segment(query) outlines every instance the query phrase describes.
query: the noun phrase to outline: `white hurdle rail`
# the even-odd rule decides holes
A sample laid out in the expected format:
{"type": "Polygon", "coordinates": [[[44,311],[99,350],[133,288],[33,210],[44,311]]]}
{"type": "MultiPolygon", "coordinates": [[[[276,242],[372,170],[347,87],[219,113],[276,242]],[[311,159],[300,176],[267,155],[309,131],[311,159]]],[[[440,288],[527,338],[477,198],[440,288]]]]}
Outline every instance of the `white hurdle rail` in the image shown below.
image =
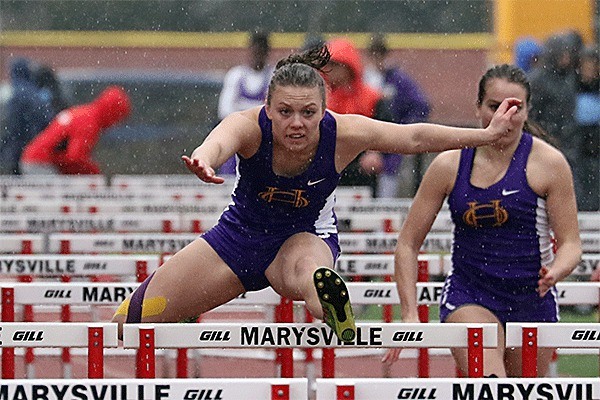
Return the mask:
{"type": "Polygon", "coordinates": [[[43,176],[39,175],[0,175],[0,189],[7,188],[33,188],[38,190],[62,188],[94,190],[95,189],[107,187],[107,178],[101,175],[55,175],[51,176],[47,175],[43,176]]]}
{"type": "Polygon", "coordinates": [[[566,348],[590,348],[597,349],[600,338],[600,323],[507,323],[506,330],[506,347],[513,347],[522,348],[522,373],[523,377],[537,377],[537,350],[539,347],[546,348],[553,348],[557,347],[566,348]]]}
{"type": "Polygon", "coordinates": [[[355,379],[317,379],[316,400],[363,400],[386,399],[416,399],[423,400],[428,399],[451,400],[499,399],[508,400],[555,399],[573,400],[596,399],[600,398],[600,383],[597,378],[556,378],[552,379],[494,378],[475,379],[465,378],[458,379],[450,378],[434,378],[422,379],[400,378],[373,379],[369,378],[355,379]]]}
{"type": "MultiPolygon", "coordinates": [[[[104,214],[76,213],[45,214],[41,215],[35,214],[11,214],[5,213],[0,215],[0,232],[27,232],[31,233],[46,232],[170,232],[183,230],[180,214],[173,214],[163,213],[159,214],[153,213],[148,214],[142,213],[138,214],[132,213],[113,215],[104,214]]],[[[214,218],[211,222],[215,223],[218,219],[214,218]]],[[[209,224],[208,219],[204,225],[209,224]]]]}
{"type": "Polygon", "coordinates": [[[142,254],[62,254],[14,254],[8,255],[0,254],[0,276],[17,278],[23,276],[34,277],[57,277],[70,276],[91,277],[99,275],[108,275],[128,278],[137,277],[139,281],[143,281],[148,275],[159,267],[161,260],[158,255],[142,254]]]}
{"type": "Polygon", "coordinates": [[[376,324],[357,324],[357,336],[352,343],[342,343],[325,324],[299,323],[254,324],[242,323],[234,324],[212,323],[199,324],[125,324],[123,334],[123,347],[138,349],[137,366],[137,378],[155,378],[155,348],[327,348],[344,347],[351,348],[374,347],[437,348],[462,347],[468,349],[468,377],[483,377],[483,349],[496,347],[498,343],[497,328],[495,324],[396,324],[392,323],[376,324]]]}
{"type": "Polygon", "coordinates": [[[135,399],[152,400],[268,400],[308,400],[308,383],[306,378],[285,379],[281,378],[216,378],[214,379],[162,379],[158,380],[140,379],[79,379],[9,380],[0,382],[0,393],[6,393],[6,399],[44,399],[49,400],[82,399],[129,400],[135,399]]]}
{"type": "Polygon", "coordinates": [[[52,233],[48,235],[48,252],[53,253],[142,253],[173,254],[180,250],[199,236],[197,234],[155,233],[130,233],[126,234],[120,233],[109,234],[105,233],[91,234],[61,233],[52,233]]]}
{"type": "Polygon", "coordinates": [[[45,323],[27,322],[23,323],[7,322],[0,322],[0,348],[2,348],[2,379],[14,379],[15,374],[14,353],[14,347],[24,347],[28,348],[37,347],[55,348],[64,347],[88,347],[88,378],[103,378],[104,363],[103,352],[105,347],[117,347],[118,343],[117,336],[117,324],[64,323],[45,323]]]}

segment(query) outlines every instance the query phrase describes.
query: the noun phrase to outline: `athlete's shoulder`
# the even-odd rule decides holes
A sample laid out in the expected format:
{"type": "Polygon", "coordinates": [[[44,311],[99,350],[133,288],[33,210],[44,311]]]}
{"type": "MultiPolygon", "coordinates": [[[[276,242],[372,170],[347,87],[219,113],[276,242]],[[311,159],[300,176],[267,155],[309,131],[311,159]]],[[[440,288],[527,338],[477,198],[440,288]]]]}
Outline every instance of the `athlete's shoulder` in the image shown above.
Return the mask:
{"type": "Polygon", "coordinates": [[[437,169],[443,170],[450,169],[457,169],[460,161],[461,154],[461,150],[459,149],[457,150],[449,150],[442,152],[435,157],[431,163],[430,167],[437,169]]]}
{"type": "Polygon", "coordinates": [[[533,161],[547,167],[568,166],[568,162],[564,154],[558,149],[549,143],[537,137],[533,137],[532,148],[530,157],[530,161],[533,161]]]}

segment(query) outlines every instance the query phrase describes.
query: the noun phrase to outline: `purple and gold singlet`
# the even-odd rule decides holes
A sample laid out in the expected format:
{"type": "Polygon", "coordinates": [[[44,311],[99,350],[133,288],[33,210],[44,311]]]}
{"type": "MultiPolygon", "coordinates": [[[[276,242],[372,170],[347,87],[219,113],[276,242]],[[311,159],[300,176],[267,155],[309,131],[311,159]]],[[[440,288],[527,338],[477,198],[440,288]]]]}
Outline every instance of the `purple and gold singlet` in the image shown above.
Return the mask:
{"type": "Polygon", "coordinates": [[[467,304],[479,304],[493,311],[502,322],[556,321],[558,317],[555,288],[541,299],[536,291],[541,265],[549,266],[553,260],[553,248],[545,201],[532,190],[527,182],[526,168],[533,141],[531,135],[523,133],[505,176],[499,181],[484,189],[471,184],[471,174],[475,152],[474,148],[462,149],[457,178],[453,189],[448,198],[448,202],[454,226],[454,236],[452,256],[452,271],[446,279],[442,296],[440,314],[442,322],[457,307],[467,304]]]}
{"type": "Polygon", "coordinates": [[[273,171],[272,164],[273,141],[272,126],[263,107],[258,117],[262,135],[261,144],[256,154],[246,160],[238,156],[236,180],[230,203],[221,216],[218,223],[202,236],[237,275],[247,290],[259,290],[270,285],[263,273],[274,259],[282,244],[292,235],[301,232],[313,233],[323,239],[330,246],[335,261],[339,253],[336,216],[334,212],[335,192],[340,177],[335,168],[336,121],[327,111],[320,123],[320,140],[314,160],[304,172],[297,176],[290,178],[276,175],[273,171]]]}

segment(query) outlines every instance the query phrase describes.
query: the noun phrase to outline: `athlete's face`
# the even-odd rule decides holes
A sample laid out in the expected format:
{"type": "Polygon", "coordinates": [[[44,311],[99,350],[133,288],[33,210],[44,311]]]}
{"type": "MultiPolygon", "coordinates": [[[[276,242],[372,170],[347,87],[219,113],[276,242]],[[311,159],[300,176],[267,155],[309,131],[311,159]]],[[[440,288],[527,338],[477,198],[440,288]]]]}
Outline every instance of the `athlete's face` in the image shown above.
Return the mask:
{"type": "Polygon", "coordinates": [[[527,113],[528,105],[526,101],[527,95],[526,89],[519,84],[498,78],[494,78],[489,80],[486,85],[485,97],[480,105],[478,105],[476,113],[480,121],[482,127],[487,127],[490,123],[495,112],[501,103],[505,98],[512,97],[522,100],[518,110],[511,119],[512,124],[509,130],[509,134],[500,141],[505,142],[511,142],[520,137],[524,124],[527,119],[527,113]]]}
{"type": "Polygon", "coordinates": [[[266,106],[267,116],[271,119],[274,142],[290,150],[302,150],[314,143],[319,138],[319,124],[325,112],[321,93],[318,87],[276,86],[272,92],[270,101],[266,106]]]}

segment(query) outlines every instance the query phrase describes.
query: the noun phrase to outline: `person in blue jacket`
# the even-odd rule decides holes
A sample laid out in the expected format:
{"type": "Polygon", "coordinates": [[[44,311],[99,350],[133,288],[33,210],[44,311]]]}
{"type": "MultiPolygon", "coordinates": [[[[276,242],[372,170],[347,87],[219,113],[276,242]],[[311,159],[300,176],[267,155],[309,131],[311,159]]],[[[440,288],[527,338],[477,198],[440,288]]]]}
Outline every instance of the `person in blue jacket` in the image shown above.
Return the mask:
{"type": "Polygon", "coordinates": [[[20,174],[19,161],[24,148],[35,136],[47,126],[50,121],[50,115],[47,104],[40,95],[40,91],[35,82],[32,71],[32,63],[26,58],[17,58],[12,62],[10,71],[11,83],[11,96],[6,105],[5,122],[2,127],[3,131],[0,135],[0,165],[2,172],[16,175],[20,174]]]}
{"type": "MultiPolygon", "coordinates": [[[[386,109],[384,115],[392,122],[400,124],[416,123],[427,121],[430,111],[430,106],[426,95],[414,78],[397,66],[388,61],[389,50],[384,35],[375,34],[372,39],[367,51],[371,64],[365,70],[365,80],[368,84],[382,92],[384,100],[383,104],[386,109]]],[[[386,153],[379,154],[375,153],[369,153],[362,158],[361,163],[368,168],[367,161],[372,169],[378,170],[377,197],[397,197],[400,184],[399,174],[403,155],[386,153]]],[[[421,158],[417,155],[414,160],[419,166],[415,174],[419,175],[421,158]]],[[[419,177],[415,180],[420,181],[419,177]]]]}

